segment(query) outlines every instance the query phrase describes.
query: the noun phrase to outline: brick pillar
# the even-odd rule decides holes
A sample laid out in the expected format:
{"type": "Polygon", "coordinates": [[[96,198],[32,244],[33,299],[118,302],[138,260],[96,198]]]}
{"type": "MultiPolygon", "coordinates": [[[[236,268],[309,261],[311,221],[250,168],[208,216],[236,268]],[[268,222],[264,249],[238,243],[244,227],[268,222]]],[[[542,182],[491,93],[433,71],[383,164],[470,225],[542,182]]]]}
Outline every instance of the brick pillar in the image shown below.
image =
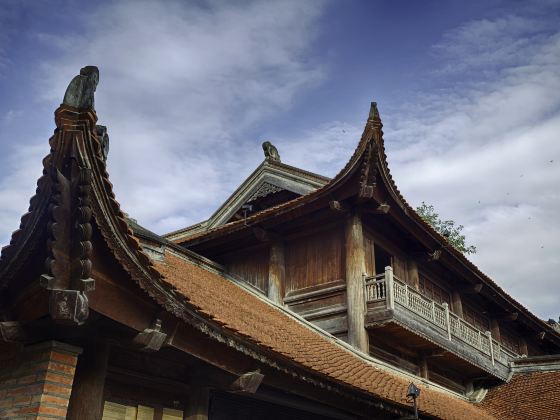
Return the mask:
{"type": "Polygon", "coordinates": [[[23,348],[10,358],[0,361],[0,418],[57,419],[65,419],[73,382],[78,355],[82,352],[80,348],[54,341],[49,341],[23,348]]]}

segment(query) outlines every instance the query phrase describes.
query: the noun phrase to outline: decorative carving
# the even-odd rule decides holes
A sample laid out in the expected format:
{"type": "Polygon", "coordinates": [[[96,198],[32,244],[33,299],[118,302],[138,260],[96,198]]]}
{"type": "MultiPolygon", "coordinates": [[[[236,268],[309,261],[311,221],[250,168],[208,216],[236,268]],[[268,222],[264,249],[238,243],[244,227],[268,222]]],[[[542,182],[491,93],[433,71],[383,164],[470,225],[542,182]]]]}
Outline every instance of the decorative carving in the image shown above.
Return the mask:
{"type": "Polygon", "coordinates": [[[258,199],[283,190],[283,188],[277,186],[269,183],[267,182],[263,182],[259,187],[251,196],[248,200],[247,202],[249,203],[258,199]]]}
{"type": "Polygon", "coordinates": [[[260,373],[260,370],[255,370],[257,371],[248,372],[239,376],[239,378],[235,380],[231,386],[231,390],[235,392],[243,392],[253,394],[257,391],[264,378],[264,375],[260,373]]]}
{"type": "Polygon", "coordinates": [[[152,326],[137,334],[133,341],[135,345],[139,346],[141,351],[151,352],[160,350],[160,349],[165,342],[167,337],[166,333],[162,332],[162,322],[160,319],[156,319],[152,324],[152,326]]]}
{"type": "Polygon", "coordinates": [[[377,207],[376,212],[379,214],[388,214],[388,213],[390,209],[390,205],[386,203],[382,203],[377,207]]]}
{"type": "Polygon", "coordinates": [[[22,342],[26,340],[27,336],[20,322],[12,321],[6,321],[4,322],[0,322],[0,340],[7,342],[22,342]]]}
{"type": "Polygon", "coordinates": [[[377,156],[379,149],[379,145],[382,140],[382,125],[376,103],[372,101],[367,126],[372,131],[367,142],[360,173],[360,187],[358,195],[360,199],[372,199],[375,186],[376,188],[377,166],[376,156],[377,156]]]}
{"type": "Polygon", "coordinates": [[[96,125],[96,133],[98,138],[100,142],[100,148],[103,159],[106,162],[108,156],[109,150],[109,137],[107,131],[107,127],[102,125],[96,125]]]}
{"type": "MultiPolygon", "coordinates": [[[[80,75],[73,79],[66,92],[64,104],[55,113],[57,129],[50,141],[51,153],[43,162],[44,172],[52,184],[48,212],[47,231],[48,235],[47,246],[48,255],[45,262],[46,273],[41,276],[40,285],[49,291],[49,313],[55,321],[68,324],[83,324],[89,316],[89,307],[87,293],[95,289],[95,281],[91,278],[92,264],[90,259],[92,251],[91,198],[93,175],[87,160],[83,160],[84,147],[90,142],[94,142],[93,135],[99,135],[102,146],[107,128],[100,126],[95,126],[96,118],[91,109],[79,111],[65,107],[66,104],[77,108],[93,108],[93,94],[98,81],[97,67],[89,66],[81,70],[80,75]]],[[[101,159],[102,148],[98,146],[97,150],[101,159]]]]}
{"type": "MultiPolygon", "coordinates": [[[[62,136],[56,140],[58,146],[67,149],[60,152],[66,156],[60,165],[60,169],[55,165],[44,167],[52,178],[53,190],[49,207],[50,220],[47,226],[49,237],[47,244],[49,255],[46,260],[46,273],[41,278],[41,285],[51,291],[49,305],[51,316],[59,322],[82,324],[87,318],[89,314],[88,300],[85,292],[93,290],[95,286],[94,280],[90,278],[92,267],[90,259],[92,248],[91,238],[92,228],[90,223],[92,212],[90,205],[91,171],[78,163],[76,146],[77,136],[65,136],[70,141],[64,142],[62,136]]],[[[47,166],[53,160],[46,160],[47,166]]]]}
{"type": "Polygon", "coordinates": [[[331,211],[338,213],[346,213],[350,210],[347,205],[342,202],[334,200],[330,200],[332,201],[329,201],[329,207],[331,211]]]}
{"type": "Polygon", "coordinates": [[[360,175],[360,182],[359,199],[369,199],[373,198],[373,191],[376,186],[377,168],[375,160],[375,157],[377,153],[377,143],[369,141],[367,145],[362,164],[360,175]]]}
{"type": "Polygon", "coordinates": [[[441,256],[442,252],[442,249],[437,249],[427,255],[427,261],[430,262],[434,261],[438,261],[441,256]]]}
{"type": "Polygon", "coordinates": [[[281,162],[281,159],[279,153],[277,149],[271,142],[267,141],[264,141],[262,145],[263,150],[265,155],[265,159],[268,161],[281,162]]]}
{"type": "Polygon", "coordinates": [[[85,109],[89,108],[94,109],[94,95],[99,79],[99,72],[97,66],[87,66],[80,69],[80,74],[74,77],[68,86],[64,95],[63,104],[71,106],[80,109],[85,109]]]}

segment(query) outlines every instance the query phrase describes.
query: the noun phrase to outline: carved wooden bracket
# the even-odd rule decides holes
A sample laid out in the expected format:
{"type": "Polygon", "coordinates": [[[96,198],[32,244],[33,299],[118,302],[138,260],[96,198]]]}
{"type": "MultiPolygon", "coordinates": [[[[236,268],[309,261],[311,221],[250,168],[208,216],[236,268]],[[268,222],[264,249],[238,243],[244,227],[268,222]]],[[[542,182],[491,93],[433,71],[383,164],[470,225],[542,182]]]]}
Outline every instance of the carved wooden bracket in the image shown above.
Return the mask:
{"type": "Polygon", "coordinates": [[[0,322],[0,340],[7,342],[22,342],[26,341],[27,335],[24,330],[20,322],[14,321],[7,321],[3,322],[0,322]]]}
{"type": "Polygon", "coordinates": [[[513,321],[517,320],[519,313],[517,312],[504,312],[506,313],[498,314],[497,316],[499,319],[513,321]]]}
{"type": "Polygon", "coordinates": [[[91,139],[95,125],[95,115],[87,112],[83,113],[61,107],[56,113],[57,130],[50,141],[51,153],[43,162],[45,172],[50,178],[53,186],[49,208],[49,221],[47,227],[49,238],[47,242],[48,256],[45,262],[46,273],[41,276],[40,281],[41,286],[50,291],[49,298],[49,309],[51,317],[58,322],[79,325],[84,323],[89,315],[89,307],[87,293],[95,289],[95,281],[91,278],[92,264],[90,259],[92,251],[91,237],[92,233],[91,219],[92,213],[90,202],[92,175],[91,171],[82,161],[79,150],[80,145],[91,139]]]}
{"type": "Polygon", "coordinates": [[[151,352],[155,351],[159,351],[165,342],[167,337],[166,333],[162,332],[162,322],[158,317],[152,324],[152,326],[137,334],[133,341],[135,345],[139,347],[141,351],[151,352]]]}
{"type": "Polygon", "coordinates": [[[258,389],[264,379],[264,375],[260,373],[260,370],[250,372],[246,373],[239,376],[239,378],[234,381],[231,386],[231,390],[235,392],[244,392],[254,394],[258,389]]]}
{"type": "Polygon", "coordinates": [[[364,159],[360,171],[360,182],[358,198],[362,200],[369,200],[373,198],[373,193],[376,186],[377,169],[377,159],[376,159],[379,149],[379,145],[382,140],[382,125],[376,102],[372,102],[368,119],[367,125],[371,132],[371,136],[368,140],[364,154],[364,159]]]}
{"type": "Polygon", "coordinates": [[[442,249],[437,249],[432,252],[427,254],[427,261],[429,262],[438,261],[440,258],[442,253],[442,249]]]}
{"type": "Polygon", "coordinates": [[[334,200],[330,201],[329,202],[329,207],[333,212],[340,213],[346,213],[350,211],[349,207],[342,202],[334,200]]]}
{"type": "Polygon", "coordinates": [[[377,169],[376,160],[377,151],[378,147],[377,143],[373,141],[369,141],[366,147],[366,149],[360,172],[360,186],[358,195],[359,199],[365,200],[372,199],[374,190],[376,186],[377,169]]]}
{"type": "Polygon", "coordinates": [[[461,293],[466,294],[479,294],[481,291],[483,287],[483,285],[482,283],[478,283],[478,284],[468,287],[465,288],[461,290],[461,293]]]}

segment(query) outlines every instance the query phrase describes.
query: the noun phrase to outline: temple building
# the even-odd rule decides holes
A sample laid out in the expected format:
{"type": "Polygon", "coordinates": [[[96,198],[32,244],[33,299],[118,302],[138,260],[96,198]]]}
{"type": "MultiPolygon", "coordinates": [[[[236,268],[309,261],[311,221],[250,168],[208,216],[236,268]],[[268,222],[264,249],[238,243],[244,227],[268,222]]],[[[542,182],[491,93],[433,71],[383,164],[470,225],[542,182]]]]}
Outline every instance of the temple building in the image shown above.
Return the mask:
{"type": "Polygon", "coordinates": [[[162,236],[145,229],[122,211],[107,174],[108,128],[98,124],[93,100],[100,74],[95,66],[87,66],[71,81],[55,116],[55,127],[36,192],[0,260],[0,418],[13,419],[131,420],[352,419],[555,419],[560,411],[560,331],[531,313],[465,257],[416,213],[396,187],[387,165],[380,114],[373,102],[361,137],[347,164],[331,179],[285,164],[271,142],[263,143],[264,161],[207,220],[162,236]]]}

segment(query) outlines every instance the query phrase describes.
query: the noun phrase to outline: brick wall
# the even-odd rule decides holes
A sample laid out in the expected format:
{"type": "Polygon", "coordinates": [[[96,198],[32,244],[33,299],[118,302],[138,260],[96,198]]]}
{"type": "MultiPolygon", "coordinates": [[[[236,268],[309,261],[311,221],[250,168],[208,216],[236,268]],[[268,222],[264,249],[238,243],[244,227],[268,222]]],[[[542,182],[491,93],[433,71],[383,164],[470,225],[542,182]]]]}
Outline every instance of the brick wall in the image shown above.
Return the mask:
{"type": "Polygon", "coordinates": [[[65,419],[71,391],[78,355],[82,352],[79,348],[55,341],[50,341],[30,346],[18,350],[0,362],[0,419],[65,419]]]}

